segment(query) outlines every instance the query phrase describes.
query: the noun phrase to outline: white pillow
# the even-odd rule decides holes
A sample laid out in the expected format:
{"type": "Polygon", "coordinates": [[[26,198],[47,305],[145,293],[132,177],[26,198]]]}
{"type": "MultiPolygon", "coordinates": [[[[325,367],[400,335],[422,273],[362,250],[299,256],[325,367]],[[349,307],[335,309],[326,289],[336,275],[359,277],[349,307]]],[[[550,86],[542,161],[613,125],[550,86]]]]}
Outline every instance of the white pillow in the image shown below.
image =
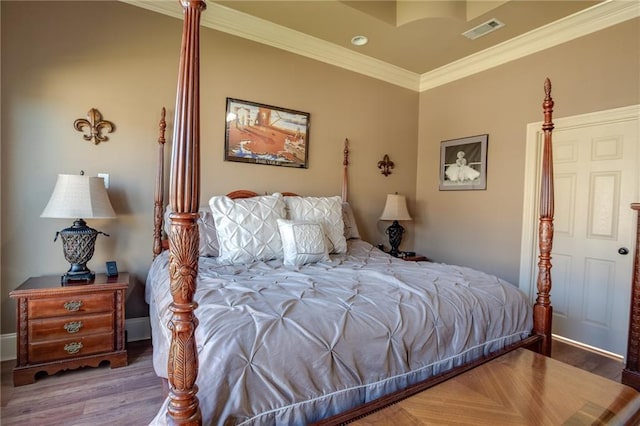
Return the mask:
{"type": "Polygon", "coordinates": [[[324,232],[322,225],[316,222],[299,221],[278,219],[277,221],[282,242],[284,259],[283,262],[285,265],[300,266],[304,264],[330,260],[328,253],[324,232]]]}
{"type": "Polygon", "coordinates": [[[234,200],[226,196],[215,196],[210,199],[209,204],[215,224],[220,248],[219,258],[221,262],[226,263],[237,264],[268,260],[276,258],[282,258],[282,246],[277,219],[285,219],[286,209],[282,194],[277,193],[272,195],[260,196],[250,198],[234,200]]]}
{"type": "MultiPolygon", "coordinates": [[[[210,208],[205,206],[201,206],[198,211],[199,217],[197,221],[199,232],[199,256],[216,257],[219,253],[219,245],[213,217],[210,208]]],[[[164,229],[166,234],[169,235],[171,226],[170,214],[173,212],[169,204],[167,205],[164,214],[164,229]]]]}
{"type": "Polygon", "coordinates": [[[349,203],[344,201],[342,204],[342,214],[344,226],[344,235],[346,239],[360,239],[360,235],[354,215],[349,203]]]}
{"type": "Polygon", "coordinates": [[[291,196],[285,197],[285,201],[288,211],[289,219],[294,220],[300,220],[316,222],[322,224],[325,234],[329,240],[328,253],[346,253],[347,249],[346,240],[344,234],[344,225],[342,215],[342,201],[340,196],[328,197],[300,197],[291,196]]]}

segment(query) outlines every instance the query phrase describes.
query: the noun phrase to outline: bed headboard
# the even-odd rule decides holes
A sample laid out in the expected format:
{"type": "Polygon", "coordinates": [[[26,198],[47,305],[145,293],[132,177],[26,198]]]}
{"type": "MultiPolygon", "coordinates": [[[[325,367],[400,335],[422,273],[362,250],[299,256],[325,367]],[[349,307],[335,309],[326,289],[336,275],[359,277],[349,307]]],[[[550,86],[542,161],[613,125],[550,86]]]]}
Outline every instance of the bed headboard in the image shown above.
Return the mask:
{"type": "MultiPolygon", "coordinates": [[[[168,239],[164,238],[163,232],[164,224],[164,154],[166,123],[166,109],[162,106],[159,127],[158,148],[154,204],[153,255],[154,258],[169,247],[168,239]]],[[[348,188],[349,145],[349,140],[346,138],[344,142],[343,155],[343,176],[341,193],[343,202],[347,202],[348,188]]],[[[226,194],[229,198],[236,199],[249,198],[261,195],[256,192],[249,190],[242,189],[232,191],[226,194]]],[[[298,196],[299,194],[292,192],[281,192],[283,196],[298,196]]]]}

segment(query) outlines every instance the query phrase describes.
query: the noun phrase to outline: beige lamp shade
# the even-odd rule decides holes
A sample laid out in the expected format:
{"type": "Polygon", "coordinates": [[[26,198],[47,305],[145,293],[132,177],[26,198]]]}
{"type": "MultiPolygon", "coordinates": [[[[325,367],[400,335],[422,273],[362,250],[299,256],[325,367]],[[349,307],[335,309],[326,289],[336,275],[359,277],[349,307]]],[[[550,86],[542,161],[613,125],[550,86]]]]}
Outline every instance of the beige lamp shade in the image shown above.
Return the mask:
{"type": "Polygon", "coordinates": [[[98,177],[93,177],[81,175],[70,175],[63,174],[59,175],[51,197],[41,216],[45,218],[65,218],[69,219],[82,218],[113,218],[116,216],[109,199],[105,187],[103,178],[98,177]]]}
{"type": "Polygon", "coordinates": [[[388,194],[385,205],[384,210],[380,218],[382,220],[408,221],[412,219],[408,212],[406,200],[405,196],[396,194],[388,194]]]}

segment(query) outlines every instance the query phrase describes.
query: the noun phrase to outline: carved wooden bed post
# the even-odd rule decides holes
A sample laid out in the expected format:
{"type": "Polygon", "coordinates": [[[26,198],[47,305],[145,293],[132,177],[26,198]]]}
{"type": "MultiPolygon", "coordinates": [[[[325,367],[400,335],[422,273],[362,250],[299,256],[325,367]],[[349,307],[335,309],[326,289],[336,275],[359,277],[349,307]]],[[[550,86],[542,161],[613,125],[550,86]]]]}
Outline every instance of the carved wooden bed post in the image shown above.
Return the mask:
{"type": "Polygon", "coordinates": [[[554,127],[552,116],[554,102],[551,96],[551,81],[547,78],[544,85],[545,97],[543,104],[544,120],[542,127],[544,134],[544,139],[542,163],[542,174],[540,204],[539,235],[539,254],[537,287],[538,293],[534,309],[534,332],[544,336],[540,347],[540,353],[550,356],[551,352],[551,336],[552,308],[550,300],[551,282],[551,255],[553,236],[554,199],[553,176],[552,140],[551,136],[554,127]]]}
{"type": "Polygon", "coordinates": [[[342,192],[341,197],[343,202],[348,202],[348,176],[349,154],[349,150],[348,146],[349,142],[348,138],[345,138],[344,144],[343,157],[343,173],[342,192]]]}
{"type": "Polygon", "coordinates": [[[161,119],[159,123],[158,152],[158,165],[156,177],[154,208],[154,222],[153,245],[153,256],[154,258],[160,254],[163,250],[162,243],[162,227],[164,196],[163,190],[164,186],[164,153],[166,122],[166,111],[163,106],[161,113],[161,119]]]}
{"type": "Polygon", "coordinates": [[[637,212],[636,233],[636,244],[632,276],[631,291],[630,318],[628,334],[627,353],[625,367],[622,372],[621,382],[635,388],[640,391],[640,203],[632,203],[631,208],[637,212]]]}
{"type": "Polygon", "coordinates": [[[184,11],[184,19],[176,101],[171,167],[169,200],[172,210],[169,240],[169,260],[170,288],[173,299],[171,306],[172,316],[168,325],[172,335],[168,364],[169,393],[168,420],[169,424],[199,425],[202,421],[195,382],[198,372],[198,358],[195,333],[198,321],[194,313],[197,305],[193,300],[197,282],[199,236],[197,222],[200,197],[199,96],[199,34],[200,16],[206,5],[204,0],[180,0],[184,11]]]}

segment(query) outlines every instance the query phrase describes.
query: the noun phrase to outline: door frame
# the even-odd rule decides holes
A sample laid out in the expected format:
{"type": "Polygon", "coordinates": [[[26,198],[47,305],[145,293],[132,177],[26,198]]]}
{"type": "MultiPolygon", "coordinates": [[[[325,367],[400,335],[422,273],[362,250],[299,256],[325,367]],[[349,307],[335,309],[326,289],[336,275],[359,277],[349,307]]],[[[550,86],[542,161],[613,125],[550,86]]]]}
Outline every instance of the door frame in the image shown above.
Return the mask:
{"type": "MultiPolygon", "coordinates": [[[[543,121],[527,124],[527,132],[525,154],[525,164],[523,212],[521,244],[519,287],[529,298],[533,302],[536,297],[537,289],[538,233],[540,178],[540,165],[544,135],[541,129],[543,121]]],[[[637,121],[640,127],[640,104],[625,107],[554,119],[554,128],[564,130],[610,124],[627,121],[637,121]]],[[[637,150],[637,164],[640,164],[640,146],[637,150]]],[[[640,189],[636,189],[635,199],[640,200],[640,189]]],[[[637,183],[640,175],[637,167],[635,179],[637,183]]],[[[550,297],[553,305],[553,286],[550,297]]],[[[629,249],[634,254],[635,246],[629,249]]]]}

